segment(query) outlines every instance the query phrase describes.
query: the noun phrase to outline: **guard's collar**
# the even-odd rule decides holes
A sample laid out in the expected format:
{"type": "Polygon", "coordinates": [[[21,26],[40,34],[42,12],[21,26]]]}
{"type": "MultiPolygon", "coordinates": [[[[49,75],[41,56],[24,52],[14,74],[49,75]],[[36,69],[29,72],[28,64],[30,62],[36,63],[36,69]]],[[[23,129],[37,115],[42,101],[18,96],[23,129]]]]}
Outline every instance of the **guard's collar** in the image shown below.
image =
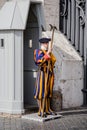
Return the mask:
{"type": "Polygon", "coordinates": [[[41,50],[43,50],[47,51],[47,48],[45,46],[41,45],[41,50]]]}

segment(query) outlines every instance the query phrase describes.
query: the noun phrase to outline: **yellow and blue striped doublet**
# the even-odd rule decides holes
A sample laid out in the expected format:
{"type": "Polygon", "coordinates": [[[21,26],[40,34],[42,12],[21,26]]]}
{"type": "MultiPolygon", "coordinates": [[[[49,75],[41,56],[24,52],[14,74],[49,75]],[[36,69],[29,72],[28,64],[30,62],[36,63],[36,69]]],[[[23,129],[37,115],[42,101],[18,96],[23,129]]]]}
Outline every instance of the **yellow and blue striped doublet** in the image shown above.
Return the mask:
{"type": "Polygon", "coordinates": [[[37,99],[41,100],[41,99],[45,97],[50,97],[51,99],[52,95],[54,80],[54,74],[53,70],[56,59],[52,53],[50,55],[50,60],[49,58],[50,63],[50,67],[48,72],[48,60],[44,57],[46,53],[47,52],[39,49],[35,49],[37,50],[34,50],[34,59],[35,63],[38,67],[38,69],[36,81],[34,93],[34,98],[37,99]],[[47,83],[46,81],[47,79],[47,83]]]}

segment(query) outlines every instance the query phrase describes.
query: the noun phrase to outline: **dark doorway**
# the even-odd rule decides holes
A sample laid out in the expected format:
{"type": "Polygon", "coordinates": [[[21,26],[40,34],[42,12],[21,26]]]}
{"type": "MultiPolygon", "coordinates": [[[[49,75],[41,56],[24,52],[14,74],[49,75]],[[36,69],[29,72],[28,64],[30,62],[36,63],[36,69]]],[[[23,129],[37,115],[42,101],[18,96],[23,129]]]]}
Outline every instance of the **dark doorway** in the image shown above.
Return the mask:
{"type": "Polygon", "coordinates": [[[34,49],[39,48],[38,40],[39,38],[39,30],[37,18],[34,14],[33,9],[34,11],[35,6],[34,4],[30,6],[29,16],[28,17],[26,29],[24,32],[24,107],[33,107],[37,106],[37,102],[34,98],[33,92],[34,92],[35,83],[36,75],[37,68],[34,62],[34,58],[33,55],[34,49]]]}

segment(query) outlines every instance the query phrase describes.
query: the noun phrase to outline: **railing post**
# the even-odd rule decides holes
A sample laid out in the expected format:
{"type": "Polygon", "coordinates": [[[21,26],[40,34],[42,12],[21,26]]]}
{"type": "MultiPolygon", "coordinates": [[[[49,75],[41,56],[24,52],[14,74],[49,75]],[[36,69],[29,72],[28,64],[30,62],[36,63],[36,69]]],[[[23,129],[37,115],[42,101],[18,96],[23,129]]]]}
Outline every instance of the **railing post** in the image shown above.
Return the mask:
{"type": "Polygon", "coordinates": [[[67,23],[67,37],[70,41],[71,35],[71,0],[68,0],[68,10],[67,23]]]}
{"type": "Polygon", "coordinates": [[[62,31],[66,36],[67,32],[67,8],[68,2],[67,4],[68,0],[61,0],[60,6],[61,4],[60,11],[61,20],[60,27],[62,22],[62,28],[61,26],[62,31]]]}
{"type": "Polygon", "coordinates": [[[79,50],[79,40],[80,42],[79,38],[80,34],[79,35],[80,30],[79,25],[80,27],[79,18],[79,10],[77,0],[76,3],[76,24],[75,37],[75,46],[76,50],[79,50]]]}
{"type": "Polygon", "coordinates": [[[80,48],[79,49],[81,57],[82,56],[84,55],[84,34],[85,20],[85,0],[84,0],[79,4],[80,14],[79,18],[80,20],[80,44],[79,42],[80,46],[79,45],[80,48]]]}
{"type": "Polygon", "coordinates": [[[75,37],[75,0],[71,0],[71,40],[72,44],[75,44],[75,39],[74,41],[75,37]]]}
{"type": "Polygon", "coordinates": [[[80,26],[80,44],[79,42],[80,46],[80,56],[83,56],[84,50],[84,30],[83,26],[80,26]]]}
{"type": "MultiPolygon", "coordinates": [[[[87,2],[86,0],[85,7],[85,24],[84,37],[84,89],[87,89],[87,2]]],[[[87,104],[87,93],[84,93],[84,104],[87,104]]]]}

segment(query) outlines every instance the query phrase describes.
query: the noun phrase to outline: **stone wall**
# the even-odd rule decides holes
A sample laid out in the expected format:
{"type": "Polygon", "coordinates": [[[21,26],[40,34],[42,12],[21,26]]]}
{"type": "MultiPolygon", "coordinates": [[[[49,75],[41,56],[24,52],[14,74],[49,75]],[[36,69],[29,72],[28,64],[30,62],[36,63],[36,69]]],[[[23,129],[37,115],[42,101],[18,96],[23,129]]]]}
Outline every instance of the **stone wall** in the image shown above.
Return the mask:
{"type": "Polygon", "coordinates": [[[8,0],[0,0],[0,9],[3,5],[3,4],[8,0]]]}
{"type": "Polygon", "coordinates": [[[46,21],[47,29],[47,30],[51,29],[49,28],[49,24],[53,24],[54,25],[55,24],[58,30],[59,28],[59,1],[61,0],[44,0],[44,9],[46,21]]]}

